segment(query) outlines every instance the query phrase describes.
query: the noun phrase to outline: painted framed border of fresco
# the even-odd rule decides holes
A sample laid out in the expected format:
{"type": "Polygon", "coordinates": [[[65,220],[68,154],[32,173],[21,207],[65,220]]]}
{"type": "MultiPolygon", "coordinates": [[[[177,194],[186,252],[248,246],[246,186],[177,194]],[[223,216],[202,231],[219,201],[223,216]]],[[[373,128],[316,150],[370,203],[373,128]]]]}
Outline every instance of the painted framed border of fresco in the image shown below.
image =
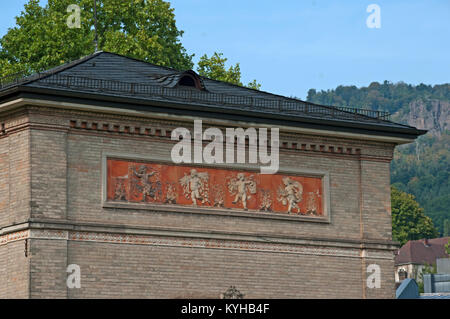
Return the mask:
{"type": "Polygon", "coordinates": [[[106,208],[138,209],[165,212],[181,212],[233,216],[325,222],[330,223],[330,203],[329,176],[328,172],[289,167],[281,167],[276,174],[261,174],[259,166],[250,164],[176,164],[155,156],[145,156],[125,154],[102,153],[102,205],[106,208]]]}

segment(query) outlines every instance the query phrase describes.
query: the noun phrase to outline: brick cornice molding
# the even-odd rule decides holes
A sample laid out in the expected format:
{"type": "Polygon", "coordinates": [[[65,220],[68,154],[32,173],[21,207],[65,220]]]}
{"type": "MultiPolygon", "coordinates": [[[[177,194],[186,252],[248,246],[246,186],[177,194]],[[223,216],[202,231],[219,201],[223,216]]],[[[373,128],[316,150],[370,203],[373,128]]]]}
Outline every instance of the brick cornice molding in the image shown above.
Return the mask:
{"type": "Polygon", "coordinates": [[[89,242],[117,244],[157,246],[233,250],[260,252],[296,254],[304,255],[325,256],[356,258],[365,258],[393,260],[394,256],[392,250],[379,248],[375,249],[371,249],[367,247],[363,248],[356,246],[335,246],[319,245],[307,242],[301,243],[294,243],[268,240],[262,241],[226,238],[208,238],[180,236],[174,236],[170,234],[165,235],[145,234],[147,235],[128,233],[104,232],[35,228],[23,230],[0,236],[0,245],[4,245],[14,241],[25,240],[60,240],[80,242],[89,242]]]}
{"type": "Polygon", "coordinates": [[[196,240],[214,240],[248,242],[266,244],[293,245],[349,249],[368,250],[382,251],[391,253],[398,248],[398,243],[391,241],[367,239],[329,238],[320,238],[300,236],[288,236],[282,235],[278,236],[270,234],[260,234],[256,235],[251,233],[231,232],[205,231],[175,228],[161,227],[153,227],[125,226],[109,224],[63,220],[37,219],[34,218],[25,223],[4,228],[0,230],[0,237],[4,243],[8,242],[7,238],[17,238],[17,240],[28,238],[44,238],[44,234],[49,234],[46,239],[71,239],[70,234],[80,233],[87,234],[110,234],[115,236],[124,235],[159,237],[164,238],[180,238],[196,240]],[[28,237],[23,237],[22,232],[28,232],[28,237]],[[32,237],[35,234],[42,237],[32,237]]]}

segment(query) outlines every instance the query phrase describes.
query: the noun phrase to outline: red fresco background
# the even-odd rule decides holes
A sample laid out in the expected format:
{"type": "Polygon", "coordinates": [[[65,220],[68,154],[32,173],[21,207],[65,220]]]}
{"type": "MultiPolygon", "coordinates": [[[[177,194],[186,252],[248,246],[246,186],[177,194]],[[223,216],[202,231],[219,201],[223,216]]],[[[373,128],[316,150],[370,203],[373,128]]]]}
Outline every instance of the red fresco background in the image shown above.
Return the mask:
{"type": "Polygon", "coordinates": [[[140,181],[135,176],[132,170],[133,166],[137,169],[145,165],[149,170],[157,173],[149,178],[157,190],[159,181],[159,191],[155,197],[147,196],[144,202],[162,204],[193,205],[191,198],[184,195],[183,188],[179,181],[185,174],[189,175],[191,170],[195,169],[199,173],[207,172],[209,176],[208,184],[209,190],[209,202],[203,203],[197,200],[197,207],[214,207],[214,201],[217,189],[221,189],[224,201],[222,208],[243,210],[242,202],[232,203],[236,195],[230,193],[228,187],[229,180],[236,178],[238,173],[242,173],[248,178],[252,177],[256,184],[256,194],[248,193],[247,207],[249,211],[260,211],[264,193],[267,193],[271,201],[271,212],[287,214],[288,207],[278,200],[278,189],[284,185],[282,179],[288,177],[301,183],[303,190],[302,200],[298,204],[300,212],[295,208],[290,214],[323,216],[323,200],[322,179],[318,177],[307,177],[294,175],[278,174],[269,175],[252,172],[237,170],[161,164],[117,159],[107,159],[107,200],[137,203],[143,203],[142,191],[133,190],[133,181],[140,181]],[[168,185],[172,185],[176,198],[175,202],[167,202],[168,185]],[[118,183],[122,183],[123,198],[117,198],[116,191],[118,183]],[[311,203],[313,197],[316,204],[316,211],[308,211],[308,203],[311,203]]]}

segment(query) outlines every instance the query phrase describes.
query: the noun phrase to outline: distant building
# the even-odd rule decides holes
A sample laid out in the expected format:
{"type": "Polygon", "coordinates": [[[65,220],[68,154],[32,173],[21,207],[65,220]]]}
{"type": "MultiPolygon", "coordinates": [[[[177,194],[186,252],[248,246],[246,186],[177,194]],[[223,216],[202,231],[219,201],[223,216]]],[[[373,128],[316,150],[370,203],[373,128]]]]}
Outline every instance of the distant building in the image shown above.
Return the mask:
{"type": "Polygon", "coordinates": [[[424,274],[424,296],[435,295],[448,295],[450,299],[450,274],[445,274],[440,273],[436,274],[424,274]]]}
{"type": "Polygon", "coordinates": [[[441,238],[427,239],[409,241],[396,252],[395,257],[395,280],[397,284],[407,278],[415,279],[416,281],[421,282],[422,280],[420,275],[426,265],[436,265],[436,260],[439,258],[445,258],[450,256],[445,251],[445,246],[449,241],[449,237],[445,237],[441,238]]]}
{"type": "Polygon", "coordinates": [[[450,258],[440,258],[436,260],[437,266],[437,273],[442,274],[450,274],[450,258]]]}

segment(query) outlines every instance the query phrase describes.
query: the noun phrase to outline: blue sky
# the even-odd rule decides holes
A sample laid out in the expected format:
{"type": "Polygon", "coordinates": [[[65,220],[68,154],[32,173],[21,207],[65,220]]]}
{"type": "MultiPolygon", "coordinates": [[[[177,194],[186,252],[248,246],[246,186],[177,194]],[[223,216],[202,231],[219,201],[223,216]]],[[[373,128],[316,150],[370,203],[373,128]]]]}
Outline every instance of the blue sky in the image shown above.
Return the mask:
{"type": "MultiPolygon", "coordinates": [[[[284,95],[305,98],[309,88],[332,89],[339,85],[368,86],[371,82],[388,80],[392,82],[402,81],[413,84],[441,84],[450,82],[450,0],[382,0],[304,0],[270,0],[174,0],[170,3],[175,9],[178,28],[185,31],[182,42],[189,53],[195,53],[195,61],[205,53],[210,55],[215,51],[221,52],[233,63],[240,62],[244,83],[257,79],[262,85],[262,90],[284,95]],[[381,28],[367,28],[366,21],[369,14],[366,9],[369,4],[377,4],[381,10],[381,28]]],[[[14,17],[19,14],[27,0],[13,0],[3,4],[0,14],[0,35],[5,34],[8,28],[15,25],[14,17]]]]}

